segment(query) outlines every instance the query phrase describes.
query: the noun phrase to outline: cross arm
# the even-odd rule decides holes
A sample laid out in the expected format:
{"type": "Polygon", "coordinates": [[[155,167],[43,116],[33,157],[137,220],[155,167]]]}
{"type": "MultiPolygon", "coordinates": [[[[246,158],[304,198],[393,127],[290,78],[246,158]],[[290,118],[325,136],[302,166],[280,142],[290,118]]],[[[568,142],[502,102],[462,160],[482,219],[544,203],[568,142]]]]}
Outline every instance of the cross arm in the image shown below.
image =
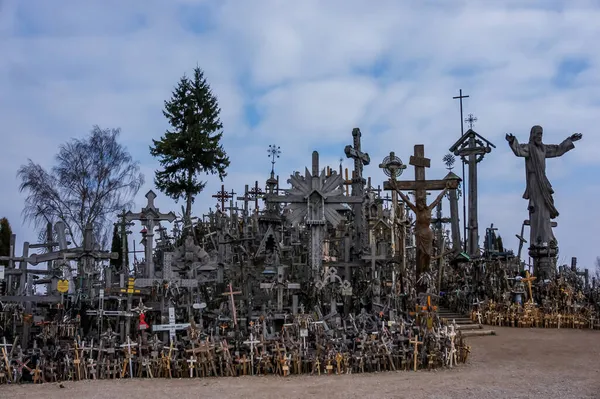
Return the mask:
{"type": "Polygon", "coordinates": [[[489,147],[475,147],[473,148],[467,147],[455,152],[455,154],[459,156],[478,155],[483,155],[489,153],[489,147]]]}
{"type": "Polygon", "coordinates": [[[355,196],[343,196],[339,195],[341,196],[335,196],[327,197],[326,200],[327,203],[349,203],[347,204],[356,203],[361,203],[363,202],[363,198],[355,196]]]}
{"type": "Polygon", "coordinates": [[[384,182],[384,190],[391,191],[395,189],[399,190],[403,190],[416,191],[421,190],[428,191],[439,190],[443,190],[446,188],[454,189],[458,188],[458,181],[452,180],[426,180],[422,181],[396,181],[393,186],[389,181],[384,182]]]}
{"type": "Polygon", "coordinates": [[[276,203],[302,203],[306,202],[306,200],[303,196],[293,195],[290,195],[286,196],[266,196],[265,198],[267,202],[276,203]]]}

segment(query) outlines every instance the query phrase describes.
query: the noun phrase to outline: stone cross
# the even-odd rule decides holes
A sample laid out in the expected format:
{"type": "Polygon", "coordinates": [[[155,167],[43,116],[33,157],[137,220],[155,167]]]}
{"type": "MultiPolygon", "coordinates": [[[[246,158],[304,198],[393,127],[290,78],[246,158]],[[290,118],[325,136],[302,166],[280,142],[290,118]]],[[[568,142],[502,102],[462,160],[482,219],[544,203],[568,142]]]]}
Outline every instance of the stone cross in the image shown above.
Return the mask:
{"type": "Polygon", "coordinates": [[[468,165],[468,237],[464,237],[467,241],[467,249],[468,253],[472,258],[480,256],[479,249],[478,222],[478,197],[477,164],[482,161],[485,155],[491,152],[491,150],[496,146],[484,138],[473,130],[469,129],[458,141],[448,149],[457,156],[461,157],[462,161],[468,165]]]}
{"type": "MultiPolygon", "coordinates": [[[[363,198],[365,193],[364,192],[365,180],[362,175],[364,166],[370,165],[370,158],[368,153],[362,152],[361,145],[361,133],[359,128],[354,128],[352,132],[353,140],[353,146],[347,145],[344,150],[346,157],[354,160],[354,170],[352,178],[352,197],[363,198]]],[[[363,208],[362,203],[353,203],[353,211],[355,219],[356,233],[356,240],[355,245],[357,252],[367,246],[367,233],[365,216],[363,214],[363,208]]]]}
{"type": "Polygon", "coordinates": [[[154,278],[153,249],[153,240],[155,223],[162,221],[172,222],[176,219],[176,215],[172,212],[162,214],[154,204],[156,194],[151,190],[146,194],[147,202],[146,206],[142,208],[141,212],[137,213],[133,213],[129,210],[125,215],[125,219],[128,221],[139,220],[146,229],[145,260],[146,267],[145,272],[147,278],[154,278]]]}

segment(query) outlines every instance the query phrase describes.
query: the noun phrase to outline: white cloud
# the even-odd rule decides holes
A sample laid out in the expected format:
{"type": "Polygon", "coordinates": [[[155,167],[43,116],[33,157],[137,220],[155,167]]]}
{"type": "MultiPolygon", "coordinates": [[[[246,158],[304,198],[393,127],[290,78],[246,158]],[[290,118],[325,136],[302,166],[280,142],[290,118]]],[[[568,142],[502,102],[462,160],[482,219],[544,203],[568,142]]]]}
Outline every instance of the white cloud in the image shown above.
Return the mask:
{"type": "MultiPolygon", "coordinates": [[[[17,192],[16,169],[29,158],[49,167],[60,142],[87,134],[92,125],[122,128],[122,140],[141,162],[148,181],[137,197],[137,207],[143,206],[145,192],[151,188],[157,162],[147,154],[151,138],[158,139],[167,127],[162,114],[163,103],[182,74],[191,72],[197,63],[203,70],[220,102],[225,129],[224,144],[233,161],[224,185],[241,194],[244,184],[264,183],[271,168],[266,151],[268,144],[280,145],[283,152],[275,167],[283,185],[291,172],[309,166],[313,148],[321,152],[321,164],[337,167],[341,156],[345,167],[352,167],[342,148],[352,142],[351,129],[359,126],[363,134],[363,149],[371,154],[372,163],[365,170],[377,186],[385,177],[377,165],[392,150],[407,164],[415,143],[422,143],[433,164],[426,176],[438,179],[446,174],[441,158],[460,135],[458,101],[452,99],[460,88],[471,97],[464,100],[465,114],[472,112],[478,119],[474,129],[498,146],[479,164],[480,190],[480,237],[484,236],[486,226],[493,222],[510,246],[516,248],[515,235],[526,215],[523,161],[510,152],[503,136],[511,131],[524,143],[533,124],[544,125],[546,142],[556,143],[576,131],[585,135],[574,151],[548,162],[548,174],[561,215],[557,232],[562,254],[579,256],[582,264],[590,267],[597,254],[594,239],[597,235],[593,222],[600,216],[593,206],[599,188],[590,186],[600,165],[600,139],[595,134],[600,116],[600,53],[596,50],[600,35],[600,9],[595,2],[541,1],[537,2],[456,0],[445,5],[427,1],[408,3],[386,0],[373,4],[359,0],[258,1],[233,0],[218,2],[182,0],[166,3],[156,1],[87,3],[66,1],[60,9],[49,8],[48,2],[3,2],[0,14],[0,72],[3,157],[0,161],[0,181],[5,190],[0,211],[11,219],[20,240],[35,238],[30,228],[19,226],[21,195],[17,192]],[[588,67],[562,86],[556,84],[562,62],[567,58],[581,60],[588,67]],[[246,117],[248,108],[253,108],[259,119],[252,125],[246,117]]],[[[199,215],[217,202],[211,197],[222,184],[212,175],[205,192],[197,198],[194,208],[199,215]]],[[[157,203],[163,211],[181,208],[159,193],[157,203]]],[[[413,178],[414,172],[408,168],[402,178],[413,178]]]]}

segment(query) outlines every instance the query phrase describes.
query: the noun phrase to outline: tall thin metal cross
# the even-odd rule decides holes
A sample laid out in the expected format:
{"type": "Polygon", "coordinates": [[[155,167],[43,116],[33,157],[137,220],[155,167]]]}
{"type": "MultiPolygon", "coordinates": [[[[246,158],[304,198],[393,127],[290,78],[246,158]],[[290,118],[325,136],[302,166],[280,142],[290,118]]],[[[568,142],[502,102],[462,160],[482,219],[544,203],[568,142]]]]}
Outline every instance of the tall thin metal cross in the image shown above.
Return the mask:
{"type": "Polygon", "coordinates": [[[474,115],[470,113],[464,121],[469,124],[469,129],[472,129],[474,124],[478,119],[474,115]]]}
{"type": "MultiPolygon", "coordinates": [[[[465,237],[464,242],[464,250],[466,253],[467,238],[466,240],[467,234],[467,224],[466,217],[467,219],[466,208],[466,192],[463,187],[463,237],[465,237]]],[[[469,95],[462,96],[462,89],[459,89],[459,96],[454,96],[453,99],[459,99],[460,104],[461,132],[461,138],[464,134],[463,109],[463,98],[469,98],[469,95]]],[[[464,186],[465,178],[465,163],[463,160],[462,165],[462,181],[464,186]]]]}
{"type": "Polygon", "coordinates": [[[463,114],[463,98],[469,98],[469,95],[464,95],[463,97],[462,90],[461,88],[459,91],[459,96],[454,96],[453,99],[459,99],[460,104],[460,108],[461,128],[461,137],[464,133],[463,114]]]}

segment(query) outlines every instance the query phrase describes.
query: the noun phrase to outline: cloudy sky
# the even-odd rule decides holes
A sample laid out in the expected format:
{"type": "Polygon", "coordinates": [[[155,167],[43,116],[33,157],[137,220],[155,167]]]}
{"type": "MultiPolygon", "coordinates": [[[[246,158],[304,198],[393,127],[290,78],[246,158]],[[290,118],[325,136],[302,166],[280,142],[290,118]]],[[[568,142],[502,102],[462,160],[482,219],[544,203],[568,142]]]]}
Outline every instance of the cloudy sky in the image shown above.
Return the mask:
{"type": "MultiPolygon", "coordinates": [[[[168,128],[161,109],[180,77],[198,65],[203,69],[221,105],[225,148],[233,159],[224,188],[241,193],[245,184],[264,183],[270,170],[267,147],[275,143],[283,151],[275,169],[284,183],[290,173],[310,165],[312,149],[322,153],[322,164],[338,168],[345,144],[350,144],[352,127],[361,127],[364,148],[373,160],[365,172],[379,185],[385,178],[377,165],[392,149],[406,164],[415,144],[423,144],[432,165],[426,176],[439,179],[446,174],[441,158],[460,135],[459,103],[451,98],[463,88],[465,113],[478,117],[474,129],[497,146],[480,165],[480,237],[491,223],[498,227],[506,246],[515,248],[522,221],[527,218],[526,201],[521,198],[525,187],[524,161],[511,153],[503,136],[509,131],[526,143],[531,125],[540,124],[545,128],[545,143],[558,143],[575,131],[585,134],[574,150],[561,158],[549,160],[547,173],[556,191],[555,199],[560,215],[555,233],[560,245],[562,264],[577,255],[581,266],[591,267],[597,254],[600,186],[598,177],[600,142],[596,127],[600,124],[600,5],[598,1],[519,0],[373,1],[347,0],[270,0],[68,1],[0,0],[0,121],[3,152],[0,158],[1,215],[9,218],[18,237],[18,254],[24,239],[35,241],[33,229],[21,222],[23,195],[18,192],[17,168],[29,158],[49,168],[60,143],[88,134],[93,125],[122,128],[121,140],[140,164],[148,182],[138,195],[136,208],[142,206],[158,163],[149,154],[148,146],[168,128]]],[[[211,196],[221,187],[218,179],[210,177],[206,191],[196,200],[193,211],[199,216],[217,203],[211,196]]],[[[160,194],[157,203],[164,212],[181,208],[160,194]]],[[[414,178],[410,168],[402,178],[414,178]]],[[[344,158],[344,168],[353,166],[344,158]]]]}

